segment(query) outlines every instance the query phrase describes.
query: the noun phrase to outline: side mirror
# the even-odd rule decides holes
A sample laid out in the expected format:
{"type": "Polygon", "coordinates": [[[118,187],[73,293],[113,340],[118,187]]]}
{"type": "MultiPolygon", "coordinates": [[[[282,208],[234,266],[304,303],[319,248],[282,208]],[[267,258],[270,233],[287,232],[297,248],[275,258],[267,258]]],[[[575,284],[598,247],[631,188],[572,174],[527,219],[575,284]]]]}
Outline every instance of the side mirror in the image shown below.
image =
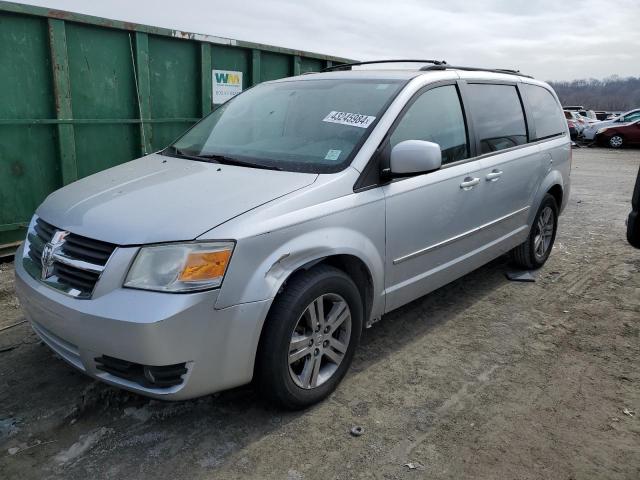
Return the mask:
{"type": "Polygon", "coordinates": [[[390,169],[392,175],[404,175],[422,173],[437,170],[442,166],[442,156],[440,146],[432,142],[417,140],[406,140],[395,145],[392,150],[390,156],[390,169]]]}

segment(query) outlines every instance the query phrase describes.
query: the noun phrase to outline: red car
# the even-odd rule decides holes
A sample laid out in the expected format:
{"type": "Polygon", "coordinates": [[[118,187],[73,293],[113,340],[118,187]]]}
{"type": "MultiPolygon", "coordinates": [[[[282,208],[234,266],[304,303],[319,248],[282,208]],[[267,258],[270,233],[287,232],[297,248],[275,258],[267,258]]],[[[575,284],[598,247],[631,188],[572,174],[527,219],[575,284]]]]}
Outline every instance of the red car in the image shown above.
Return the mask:
{"type": "Polygon", "coordinates": [[[604,127],[596,132],[596,142],[602,145],[609,146],[613,148],[618,148],[629,145],[640,145],[640,120],[636,120],[636,121],[626,124],[618,126],[612,126],[604,127]]]}

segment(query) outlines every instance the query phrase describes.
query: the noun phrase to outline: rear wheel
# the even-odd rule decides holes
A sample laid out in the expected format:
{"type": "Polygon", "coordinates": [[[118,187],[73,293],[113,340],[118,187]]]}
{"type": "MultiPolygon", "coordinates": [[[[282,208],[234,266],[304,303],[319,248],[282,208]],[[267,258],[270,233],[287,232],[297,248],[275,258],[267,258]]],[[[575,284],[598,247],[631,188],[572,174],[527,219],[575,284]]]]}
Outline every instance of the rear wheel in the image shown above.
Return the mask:
{"type": "Polygon", "coordinates": [[[558,209],[555,199],[552,195],[546,194],[538,210],[528,237],[526,241],[511,251],[512,263],[517,267],[529,270],[540,268],[547,260],[551,252],[555,239],[557,227],[558,209]]]}
{"type": "Polygon", "coordinates": [[[624,140],[622,136],[618,135],[615,135],[610,138],[608,142],[610,147],[615,148],[620,148],[624,145],[624,140]]]}
{"type": "Polygon", "coordinates": [[[358,289],[350,277],[340,270],[329,266],[322,265],[295,275],[287,284],[284,290],[275,300],[265,324],[256,361],[256,381],[261,394],[269,400],[287,408],[297,409],[306,407],[327,397],[336,387],[348,370],[360,337],[363,321],[363,308],[358,289]]]}

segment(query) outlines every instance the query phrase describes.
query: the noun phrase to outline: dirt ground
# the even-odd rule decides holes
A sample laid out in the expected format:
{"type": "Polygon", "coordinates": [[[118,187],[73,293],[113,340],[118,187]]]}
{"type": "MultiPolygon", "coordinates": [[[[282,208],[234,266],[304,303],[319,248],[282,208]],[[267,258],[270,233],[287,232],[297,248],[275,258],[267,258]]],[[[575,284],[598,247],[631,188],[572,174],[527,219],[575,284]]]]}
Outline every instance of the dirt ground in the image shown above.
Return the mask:
{"type": "MultiPolygon", "coordinates": [[[[639,479],[640,471],[640,252],[626,245],[624,232],[633,183],[640,161],[640,150],[617,151],[581,148],[574,151],[571,199],[560,225],[555,248],[547,265],[536,274],[536,283],[513,283],[504,278],[508,263],[503,258],[391,314],[366,332],[350,373],[328,401],[300,413],[281,412],[263,404],[248,387],[182,403],[159,403],[103,385],[75,371],[38,342],[27,323],[0,331],[0,479],[62,478],[283,479],[289,480],[366,478],[387,479],[639,479]],[[348,433],[353,426],[364,427],[364,435],[355,438],[348,433]]],[[[0,328],[23,320],[13,289],[13,265],[0,263],[0,328]]]]}

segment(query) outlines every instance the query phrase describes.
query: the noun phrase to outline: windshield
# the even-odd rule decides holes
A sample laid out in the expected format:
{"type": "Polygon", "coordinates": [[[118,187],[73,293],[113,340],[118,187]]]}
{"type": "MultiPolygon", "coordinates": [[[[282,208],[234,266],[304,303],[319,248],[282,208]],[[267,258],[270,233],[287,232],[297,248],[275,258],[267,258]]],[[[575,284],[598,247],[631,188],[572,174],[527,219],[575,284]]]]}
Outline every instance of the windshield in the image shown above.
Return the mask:
{"type": "Polygon", "coordinates": [[[228,101],[198,123],[166,151],[172,154],[204,158],[208,157],[215,161],[286,170],[319,173],[339,171],[347,166],[385,109],[405,82],[394,80],[330,79],[326,80],[298,80],[259,85],[228,101]]]}

